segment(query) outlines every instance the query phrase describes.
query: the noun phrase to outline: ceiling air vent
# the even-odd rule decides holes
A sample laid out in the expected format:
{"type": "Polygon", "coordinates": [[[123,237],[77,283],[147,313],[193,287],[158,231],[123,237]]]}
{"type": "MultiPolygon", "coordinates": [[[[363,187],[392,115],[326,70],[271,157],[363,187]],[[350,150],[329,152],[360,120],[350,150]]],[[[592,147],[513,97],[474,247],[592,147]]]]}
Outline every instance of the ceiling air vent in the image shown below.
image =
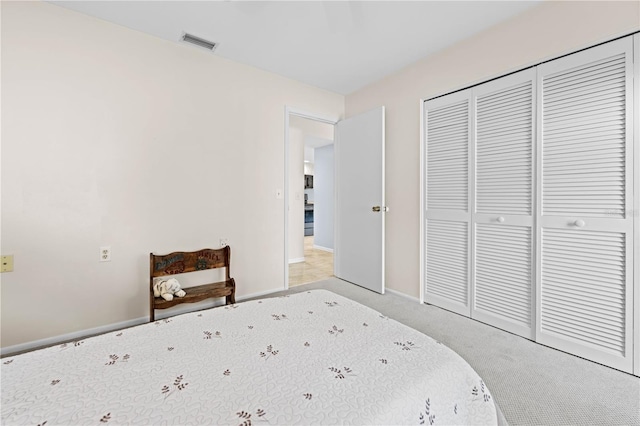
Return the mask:
{"type": "Polygon", "coordinates": [[[212,42],[193,35],[187,33],[183,33],[181,40],[184,42],[192,44],[208,50],[213,52],[217,48],[217,43],[212,42]]]}

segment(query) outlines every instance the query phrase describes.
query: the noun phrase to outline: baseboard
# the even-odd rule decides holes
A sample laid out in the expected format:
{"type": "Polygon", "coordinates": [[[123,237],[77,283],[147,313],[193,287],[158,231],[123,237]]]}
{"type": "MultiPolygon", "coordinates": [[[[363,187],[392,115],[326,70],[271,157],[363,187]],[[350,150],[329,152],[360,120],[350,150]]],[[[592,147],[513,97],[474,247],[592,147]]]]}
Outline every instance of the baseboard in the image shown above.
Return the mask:
{"type": "Polygon", "coordinates": [[[289,260],[289,264],[305,262],[305,258],[303,257],[301,258],[297,258],[291,259],[289,260]]]}
{"type": "Polygon", "coordinates": [[[284,290],[281,286],[280,288],[254,293],[248,295],[240,296],[236,297],[236,301],[243,301],[249,299],[257,298],[275,293],[280,292],[284,290]]]}
{"type": "Polygon", "coordinates": [[[329,248],[317,245],[313,245],[313,248],[316,249],[332,253],[334,252],[334,249],[329,248]]]}
{"type": "Polygon", "coordinates": [[[385,288],[385,292],[389,292],[390,293],[410,300],[417,303],[421,303],[420,302],[419,298],[412,296],[406,294],[393,289],[385,288]]]}
{"type": "MultiPolygon", "coordinates": [[[[28,342],[6,347],[0,348],[0,355],[2,357],[42,348],[48,347],[70,341],[79,340],[93,336],[139,325],[144,324],[149,322],[149,316],[143,317],[83,330],[28,342]]],[[[202,302],[178,305],[167,312],[167,310],[156,310],[156,319],[162,319],[167,317],[218,306],[217,299],[210,299],[202,302]]],[[[257,298],[284,290],[281,288],[269,290],[236,297],[237,302],[249,299],[257,298]]]]}
{"type": "Polygon", "coordinates": [[[79,340],[93,335],[102,334],[120,329],[142,324],[148,322],[148,318],[139,318],[97,327],[89,329],[85,329],[70,333],[37,340],[11,346],[0,348],[0,355],[4,356],[51,346],[65,342],[79,340]]]}

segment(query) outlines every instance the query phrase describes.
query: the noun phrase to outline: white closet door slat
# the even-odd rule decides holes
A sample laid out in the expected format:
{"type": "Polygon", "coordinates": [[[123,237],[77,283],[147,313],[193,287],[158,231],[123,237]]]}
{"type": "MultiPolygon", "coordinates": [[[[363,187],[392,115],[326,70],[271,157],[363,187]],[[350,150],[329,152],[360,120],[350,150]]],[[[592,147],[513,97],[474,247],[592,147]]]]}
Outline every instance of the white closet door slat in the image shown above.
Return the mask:
{"type": "Polygon", "coordinates": [[[427,300],[431,303],[462,313],[467,313],[468,297],[468,223],[428,219],[426,228],[426,280],[427,300]]]}
{"type": "Polygon", "coordinates": [[[501,213],[507,205],[511,214],[532,215],[532,151],[533,83],[530,79],[521,83],[478,95],[476,101],[476,149],[475,153],[476,171],[476,213],[501,213]],[[496,146],[496,137],[507,135],[509,140],[519,140],[519,145],[507,153],[493,150],[484,150],[488,147],[496,146]],[[517,195],[511,191],[510,197],[495,197],[490,194],[502,194],[508,191],[503,185],[518,180],[525,182],[517,195]],[[516,104],[521,107],[515,115],[504,114],[505,106],[516,104]],[[500,175],[500,179],[489,180],[485,177],[500,175]]]}
{"type": "MultiPolygon", "coordinates": [[[[580,322],[574,325],[574,329],[583,333],[572,337],[588,345],[599,347],[599,343],[590,338],[587,331],[596,332],[612,326],[617,336],[614,340],[617,355],[623,355],[625,346],[625,300],[624,296],[626,288],[624,266],[616,275],[611,271],[604,273],[608,269],[606,263],[593,258],[586,262],[561,256],[559,253],[578,242],[583,246],[594,245],[598,248],[603,249],[597,242],[584,236],[580,231],[569,232],[558,232],[553,229],[545,229],[542,238],[542,249],[541,328],[544,332],[568,335],[570,330],[565,330],[555,310],[549,306],[562,306],[565,310],[584,311],[590,306],[595,308],[608,319],[599,320],[594,314],[589,316],[589,321],[582,326],[580,322]],[[615,292],[608,291],[608,297],[594,298],[588,302],[576,296],[576,292],[598,288],[605,278],[610,285],[615,285],[615,292]],[[571,289],[557,284],[555,278],[559,269],[573,278],[571,289]],[[604,303],[607,299],[615,303],[604,303]],[[554,237],[547,240],[546,236],[554,237]],[[552,279],[547,279],[548,274],[552,279]],[[612,319],[618,319],[612,323],[612,319]]],[[[612,246],[609,251],[609,257],[618,259],[621,265],[624,265],[625,254],[623,245],[618,247],[612,246]]],[[[624,240],[624,234],[613,234],[603,232],[603,236],[624,240]]]]}
{"type": "Polygon", "coordinates": [[[625,97],[615,98],[615,103],[608,103],[606,110],[590,108],[591,103],[577,103],[565,106],[561,109],[553,109],[556,102],[561,102],[574,95],[573,89],[569,87],[564,91],[565,84],[574,84],[573,74],[589,84],[582,85],[580,90],[590,92],[601,89],[600,97],[608,97],[625,86],[625,55],[617,55],[607,59],[610,66],[615,67],[616,72],[603,73],[599,63],[591,63],[569,72],[562,73],[561,77],[545,77],[542,82],[543,140],[543,214],[562,215],[577,215],[607,217],[625,209],[625,180],[607,183],[617,185],[615,196],[607,197],[595,196],[590,192],[593,182],[585,182],[583,186],[571,186],[562,191],[562,185],[557,185],[554,192],[545,191],[544,185],[554,185],[556,177],[568,174],[581,174],[593,176],[594,169],[616,173],[623,177],[625,173],[625,97]],[[586,155],[576,155],[575,148],[565,148],[565,138],[587,133],[591,130],[597,131],[606,128],[612,130],[619,136],[609,140],[609,146],[600,150],[598,154],[586,155]],[[546,136],[559,135],[555,140],[548,141],[546,136]],[[555,149],[547,155],[546,147],[551,145],[555,149]]]}
{"type": "Polygon", "coordinates": [[[590,75],[589,72],[598,71],[609,68],[619,66],[617,59],[619,59],[620,55],[613,55],[613,56],[590,62],[590,69],[587,70],[583,69],[575,69],[560,71],[549,77],[547,80],[552,85],[562,82],[572,81],[577,78],[581,78],[586,75],[590,75]]]}
{"type": "Polygon", "coordinates": [[[448,105],[440,109],[428,110],[427,151],[427,209],[443,209],[468,210],[468,190],[460,192],[461,187],[456,185],[452,188],[450,182],[457,178],[462,182],[467,182],[468,176],[468,113],[469,107],[467,99],[452,105],[448,105]],[[433,148],[444,144],[449,150],[432,152],[433,148]],[[449,193],[449,189],[457,189],[457,191],[449,193]]]}
{"type": "Polygon", "coordinates": [[[518,326],[511,330],[521,335],[520,329],[530,330],[531,326],[532,278],[532,236],[530,227],[519,227],[478,223],[476,227],[475,244],[476,251],[475,258],[475,285],[474,316],[485,314],[498,317],[504,321],[511,322],[518,326]]]}

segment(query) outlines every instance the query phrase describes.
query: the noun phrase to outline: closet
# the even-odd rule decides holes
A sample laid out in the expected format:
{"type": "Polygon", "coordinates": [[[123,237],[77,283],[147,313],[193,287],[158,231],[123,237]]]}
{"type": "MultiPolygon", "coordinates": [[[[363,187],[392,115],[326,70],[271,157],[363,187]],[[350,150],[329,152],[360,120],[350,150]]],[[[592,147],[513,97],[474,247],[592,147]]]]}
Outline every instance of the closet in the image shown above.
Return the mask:
{"type": "Polygon", "coordinates": [[[542,343],[627,372],[634,372],[634,317],[634,199],[634,176],[639,177],[634,154],[634,126],[638,126],[638,112],[634,113],[634,74],[634,38],[629,36],[466,89],[424,102],[425,176],[425,301],[542,343]]]}

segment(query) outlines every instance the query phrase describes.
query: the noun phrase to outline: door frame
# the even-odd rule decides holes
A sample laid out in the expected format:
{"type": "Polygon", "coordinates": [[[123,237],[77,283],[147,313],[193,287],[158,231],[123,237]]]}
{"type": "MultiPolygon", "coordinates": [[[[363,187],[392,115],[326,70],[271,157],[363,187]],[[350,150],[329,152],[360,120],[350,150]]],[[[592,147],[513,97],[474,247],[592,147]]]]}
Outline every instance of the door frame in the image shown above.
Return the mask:
{"type": "MultiPolygon", "coordinates": [[[[328,116],[312,112],[299,108],[285,105],[284,124],[284,179],[283,184],[284,212],[284,279],[283,290],[289,289],[289,222],[288,218],[289,214],[289,171],[290,141],[289,129],[290,123],[290,116],[295,116],[335,126],[339,122],[339,117],[332,116],[328,116]]],[[[334,227],[334,258],[335,256],[335,225],[334,227]]],[[[335,190],[334,192],[334,207],[335,205],[335,190]]],[[[334,144],[336,143],[334,133],[334,144]]],[[[337,185],[337,183],[334,179],[334,184],[337,185]]]]}
{"type": "MultiPolygon", "coordinates": [[[[634,313],[633,326],[634,327],[633,370],[634,375],[640,377],[640,185],[638,182],[640,171],[640,119],[635,118],[633,125],[633,172],[634,174],[632,179],[634,203],[633,208],[633,249],[634,275],[632,284],[634,313]]],[[[634,102],[632,106],[632,117],[637,117],[640,112],[640,33],[636,33],[633,37],[633,49],[634,53],[633,62],[633,94],[634,102]]]]}
{"type": "Polygon", "coordinates": [[[420,192],[419,209],[420,207],[419,222],[419,262],[420,266],[419,281],[419,304],[425,304],[425,280],[426,252],[425,248],[426,238],[425,234],[426,206],[426,187],[425,183],[426,163],[426,149],[425,128],[426,124],[425,119],[425,106],[426,98],[420,98],[419,102],[420,120],[420,185],[419,183],[420,192]]]}

